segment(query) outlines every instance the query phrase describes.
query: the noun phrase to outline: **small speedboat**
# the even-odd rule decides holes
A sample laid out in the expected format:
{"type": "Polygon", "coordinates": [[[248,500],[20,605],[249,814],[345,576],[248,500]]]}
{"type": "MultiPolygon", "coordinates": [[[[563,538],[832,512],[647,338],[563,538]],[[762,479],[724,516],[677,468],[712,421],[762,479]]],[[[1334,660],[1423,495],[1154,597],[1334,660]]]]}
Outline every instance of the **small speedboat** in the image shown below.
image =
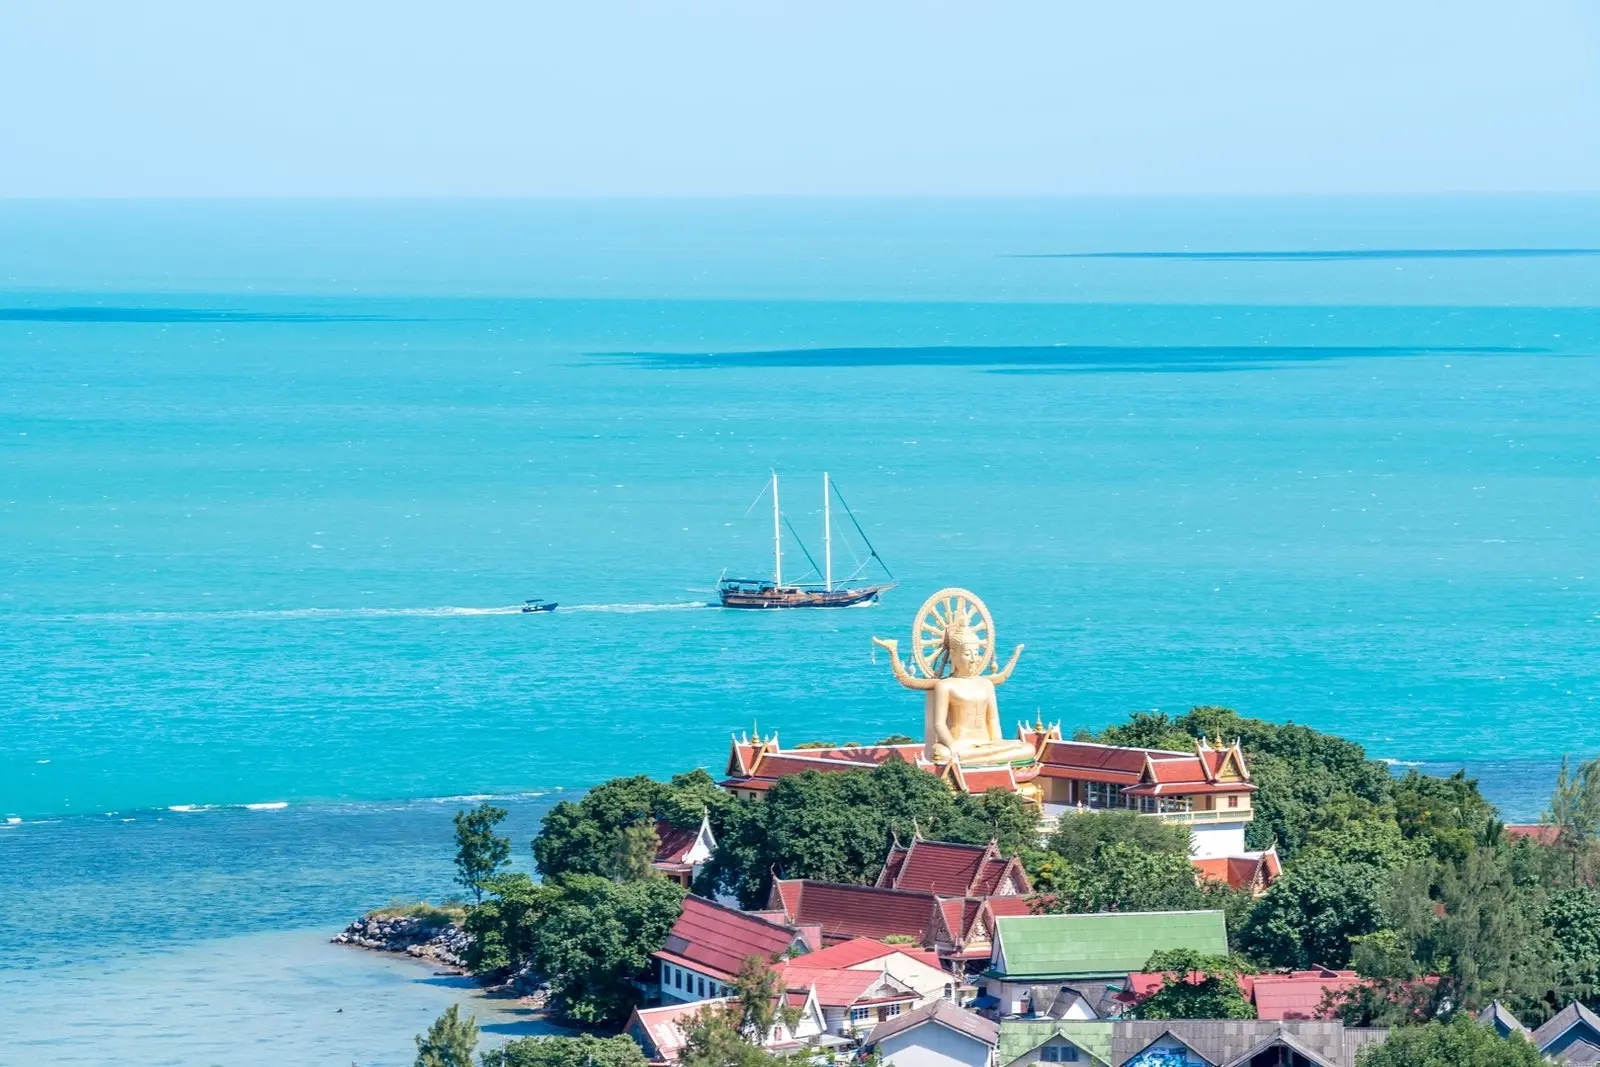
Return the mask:
{"type": "Polygon", "coordinates": [[[557,602],[540,599],[529,599],[524,601],[520,611],[524,613],[532,613],[553,612],[558,606],[557,602]]]}

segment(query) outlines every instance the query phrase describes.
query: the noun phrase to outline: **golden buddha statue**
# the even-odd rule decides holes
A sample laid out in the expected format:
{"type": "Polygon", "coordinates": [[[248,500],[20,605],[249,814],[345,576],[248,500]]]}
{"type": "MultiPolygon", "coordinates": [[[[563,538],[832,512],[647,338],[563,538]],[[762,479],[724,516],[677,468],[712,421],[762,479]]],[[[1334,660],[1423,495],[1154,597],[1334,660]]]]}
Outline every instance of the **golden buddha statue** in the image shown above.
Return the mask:
{"type": "Polygon", "coordinates": [[[913,631],[914,660],[921,674],[911,672],[900,658],[897,641],[872,638],[875,643],[889,652],[894,676],[904,687],[925,692],[925,758],[943,764],[954,756],[963,768],[1029,765],[1035,761],[1035,748],[1023,741],[1006,739],[1000,731],[996,687],[1007,681],[1024,647],[1019,645],[1004,668],[983,674],[994,662],[994,623],[982,601],[966,590],[952,588],[939,591],[923,604],[913,631]]]}

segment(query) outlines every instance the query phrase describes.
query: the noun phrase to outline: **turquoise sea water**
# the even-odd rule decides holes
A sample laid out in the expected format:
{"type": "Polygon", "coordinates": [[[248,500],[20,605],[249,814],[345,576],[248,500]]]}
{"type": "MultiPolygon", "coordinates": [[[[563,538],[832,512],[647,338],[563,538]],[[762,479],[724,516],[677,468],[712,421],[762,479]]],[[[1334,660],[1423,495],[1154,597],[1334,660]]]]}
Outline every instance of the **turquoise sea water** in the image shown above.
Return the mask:
{"type": "Polygon", "coordinates": [[[721,765],[731,730],[778,729],[786,742],[916,733],[921,709],[873,658],[870,635],[904,636],[916,604],[940,585],[969,585],[990,603],[1003,645],[1028,644],[1001,714],[1095,727],[1135,709],[1212,703],[1337,731],[1402,764],[1470,768],[1510,817],[1536,816],[1561,755],[1599,750],[1600,201],[1486,200],[1300,201],[8,204],[0,212],[0,819],[0,961],[47,972],[126,952],[196,951],[211,938],[327,923],[391,896],[448,891],[448,796],[513,794],[520,848],[550,797],[614,774],[721,765]],[[820,473],[831,471],[901,584],[875,609],[774,616],[705,608],[717,573],[767,567],[769,526],[754,500],[770,467],[781,471],[787,512],[816,553],[820,473]],[[563,602],[556,615],[523,617],[509,607],[535,594],[563,602]],[[49,903],[61,881],[81,890],[65,917],[49,903]],[[14,933],[43,930],[42,947],[16,951],[14,933]]]}

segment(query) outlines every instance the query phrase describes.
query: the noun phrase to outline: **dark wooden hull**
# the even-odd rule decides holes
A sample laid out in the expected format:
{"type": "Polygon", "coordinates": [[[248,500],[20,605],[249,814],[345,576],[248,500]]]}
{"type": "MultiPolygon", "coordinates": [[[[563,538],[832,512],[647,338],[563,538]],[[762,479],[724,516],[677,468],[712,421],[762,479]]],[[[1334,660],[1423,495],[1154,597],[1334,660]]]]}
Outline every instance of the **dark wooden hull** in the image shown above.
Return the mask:
{"type": "Polygon", "coordinates": [[[882,592],[893,586],[885,584],[833,590],[801,587],[769,587],[761,589],[719,589],[719,599],[723,607],[742,609],[832,608],[859,606],[877,602],[882,592]]]}

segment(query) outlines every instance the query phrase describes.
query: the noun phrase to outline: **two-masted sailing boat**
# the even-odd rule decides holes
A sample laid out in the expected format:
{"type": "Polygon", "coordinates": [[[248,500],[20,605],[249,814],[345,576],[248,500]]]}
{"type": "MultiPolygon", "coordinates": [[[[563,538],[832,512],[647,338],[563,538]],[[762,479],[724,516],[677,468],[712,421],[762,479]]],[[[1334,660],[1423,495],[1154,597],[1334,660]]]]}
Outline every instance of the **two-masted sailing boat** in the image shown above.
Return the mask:
{"type": "MultiPolygon", "coordinates": [[[[722,607],[747,609],[849,607],[875,603],[883,592],[893,587],[892,576],[827,474],[823,473],[823,530],[824,562],[821,584],[784,584],[782,533],[787,522],[780,509],[778,476],[774,471],[770,485],[772,498],[774,546],[773,574],[770,579],[721,578],[717,586],[722,607]],[[891,581],[886,583],[868,583],[851,578],[836,583],[833,579],[831,501],[836,496],[870,553],[867,562],[876,559],[891,581]]],[[[818,568],[801,541],[799,546],[815,572],[818,568]]]]}

